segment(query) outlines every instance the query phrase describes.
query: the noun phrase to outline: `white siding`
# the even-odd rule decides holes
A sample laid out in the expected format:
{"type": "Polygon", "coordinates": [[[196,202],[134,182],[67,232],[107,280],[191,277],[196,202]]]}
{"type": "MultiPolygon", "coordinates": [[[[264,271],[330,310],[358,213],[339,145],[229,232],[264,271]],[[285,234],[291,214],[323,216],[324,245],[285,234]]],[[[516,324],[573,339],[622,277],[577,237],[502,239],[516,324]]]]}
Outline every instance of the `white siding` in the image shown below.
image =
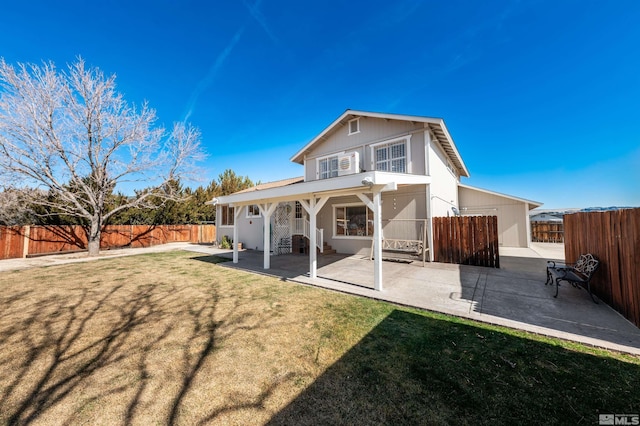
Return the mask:
{"type": "MultiPolygon", "coordinates": [[[[246,215],[247,208],[244,207],[240,217],[237,222],[238,230],[238,236],[239,242],[243,243],[243,248],[262,250],[263,248],[263,225],[264,219],[261,217],[247,218],[246,215]]],[[[220,243],[225,235],[230,241],[233,237],[233,226],[224,226],[216,224],[217,243],[220,243]]],[[[216,223],[221,216],[220,206],[217,206],[216,223]]]]}
{"type": "Polygon", "coordinates": [[[510,198],[492,194],[468,188],[460,187],[459,190],[461,213],[464,215],[485,215],[498,217],[499,245],[511,247],[528,247],[527,228],[527,203],[510,198]]]}
{"type": "Polygon", "coordinates": [[[431,209],[432,217],[444,217],[453,215],[452,207],[458,207],[458,176],[451,171],[447,164],[447,157],[440,147],[437,142],[433,142],[428,145],[429,170],[432,178],[431,191],[431,209]]]}

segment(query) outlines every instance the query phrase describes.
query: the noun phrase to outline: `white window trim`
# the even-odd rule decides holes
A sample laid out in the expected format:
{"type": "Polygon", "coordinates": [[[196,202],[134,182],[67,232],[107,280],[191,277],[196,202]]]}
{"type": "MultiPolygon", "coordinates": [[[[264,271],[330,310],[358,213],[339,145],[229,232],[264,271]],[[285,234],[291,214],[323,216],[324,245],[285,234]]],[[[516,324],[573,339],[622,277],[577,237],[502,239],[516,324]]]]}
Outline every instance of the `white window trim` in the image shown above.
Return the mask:
{"type": "Polygon", "coordinates": [[[333,239],[358,240],[372,240],[373,235],[366,236],[348,235],[337,235],[337,220],[336,209],[344,207],[365,207],[368,216],[369,210],[367,206],[363,203],[359,202],[354,203],[350,203],[332,204],[332,214],[333,218],[332,231],[333,235],[332,236],[333,239]]]}
{"type": "Polygon", "coordinates": [[[359,133],[360,133],[360,125],[359,123],[360,117],[358,117],[348,121],[348,135],[353,135],[359,133]],[[351,124],[352,122],[356,122],[357,124],[357,130],[353,132],[351,130],[351,124]]]}
{"type": "Polygon", "coordinates": [[[260,218],[261,216],[259,208],[256,203],[253,205],[247,205],[245,211],[245,218],[249,219],[260,218]],[[257,214],[250,214],[250,208],[251,206],[255,206],[258,209],[257,214]]]}
{"type": "MultiPolygon", "coordinates": [[[[235,207],[225,206],[220,206],[220,219],[222,222],[222,217],[223,217],[222,213],[222,209],[226,207],[228,209],[233,209],[234,220],[235,222],[235,207]]],[[[233,228],[234,226],[232,223],[231,225],[225,224],[220,224],[219,227],[222,228],[233,228]]],[[[227,212],[227,215],[229,215],[229,212],[227,212]]]]}
{"type": "MultiPolygon", "coordinates": [[[[320,175],[320,169],[319,165],[320,161],[334,157],[339,158],[340,156],[345,154],[345,150],[340,152],[322,156],[316,158],[316,180],[321,180],[320,175]]],[[[329,178],[325,178],[323,179],[327,179],[329,178]]]]}
{"type": "Polygon", "coordinates": [[[404,136],[391,139],[369,145],[370,147],[370,155],[371,161],[370,166],[372,171],[376,171],[375,149],[380,146],[385,145],[393,144],[405,140],[406,156],[406,170],[405,174],[411,174],[411,143],[410,143],[412,135],[410,134],[404,136]]]}

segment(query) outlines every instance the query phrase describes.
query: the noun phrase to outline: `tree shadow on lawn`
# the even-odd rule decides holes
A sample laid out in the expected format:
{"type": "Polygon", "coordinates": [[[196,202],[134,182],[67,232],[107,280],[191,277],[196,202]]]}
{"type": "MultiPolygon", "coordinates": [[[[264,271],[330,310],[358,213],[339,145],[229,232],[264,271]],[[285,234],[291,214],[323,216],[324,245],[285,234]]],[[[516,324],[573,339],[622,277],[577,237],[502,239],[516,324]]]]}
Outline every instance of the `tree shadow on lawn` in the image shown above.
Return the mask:
{"type": "Polygon", "coordinates": [[[361,424],[505,424],[595,423],[599,413],[637,413],[640,409],[640,365],[577,352],[549,344],[498,332],[486,327],[475,327],[451,321],[434,319],[404,311],[395,310],[356,345],[330,367],[285,408],[270,420],[270,425],[361,424]]]}
{"type": "Polygon", "coordinates": [[[0,328],[0,424],[26,424],[37,422],[68,424],[75,423],[123,423],[139,422],[151,424],[193,423],[188,407],[195,404],[197,419],[212,419],[221,413],[262,406],[264,401],[285,378],[263,389],[259,394],[237,395],[235,399],[216,405],[197,400],[197,393],[206,387],[206,378],[217,349],[236,334],[259,328],[269,328],[269,317],[241,309],[238,298],[222,298],[214,286],[179,286],[163,283],[140,285],[117,284],[107,285],[96,282],[73,286],[58,285],[55,291],[48,290],[45,297],[36,288],[22,291],[0,298],[4,321],[0,328]]]}

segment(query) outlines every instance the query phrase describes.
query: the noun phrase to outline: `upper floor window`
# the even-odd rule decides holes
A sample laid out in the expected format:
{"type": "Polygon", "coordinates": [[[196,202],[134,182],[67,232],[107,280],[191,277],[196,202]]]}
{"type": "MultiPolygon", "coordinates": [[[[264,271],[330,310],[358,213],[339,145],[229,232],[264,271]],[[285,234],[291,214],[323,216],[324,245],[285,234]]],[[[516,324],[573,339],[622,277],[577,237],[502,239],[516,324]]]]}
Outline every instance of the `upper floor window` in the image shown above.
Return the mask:
{"type": "Polygon", "coordinates": [[[251,205],[247,206],[247,211],[246,216],[247,218],[251,218],[260,217],[260,211],[258,206],[256,205],[251,205]]]}
{"type": "Polygon", "coordinates": [[[349,130],[349,135],[355,134],[360,132],[359,119],[360,118],[356,118],[354,119],[353,119],[348,122],[349,130]]]}
{"type": "Polygon", "coordinates": [[[325,179],[338,176],[338,155],[322,158],[317,160],[317,166],[318,174],[317,172],[318,179],[325,179]]]}
{"type": "Polygon", "coordinates": [[[408,144],[409,138],[403,138],[405,139],[396,140],[372,146],[373,154],[374,169],[380,171],[385,171],[399,173],[408,173],[408,144]]]}
{"type": "Polygon", "coordinates": [[[234,208],[226,205],[222,205],[224,206],[221,206],[221,219],[220,226],[233,226],[234,224],[234,208]]]}

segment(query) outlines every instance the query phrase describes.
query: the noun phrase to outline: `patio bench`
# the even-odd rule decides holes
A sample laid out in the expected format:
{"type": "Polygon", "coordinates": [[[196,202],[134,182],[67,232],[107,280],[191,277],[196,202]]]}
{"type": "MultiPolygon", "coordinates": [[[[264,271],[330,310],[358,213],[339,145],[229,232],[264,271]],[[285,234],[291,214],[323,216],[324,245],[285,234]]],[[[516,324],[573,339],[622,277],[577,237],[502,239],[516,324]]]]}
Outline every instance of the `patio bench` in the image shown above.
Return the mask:
{"type": "Polygon", "coordinates": [[[547,280],[545,285],[552,285],[555,279],[556,291],[554,297],[557,297],[559,285],[560,281],[565,281],[571,283],[575,288],[585,287],[594,303],[598,303],[595,299],[590,288],[590,282],[593,275],[601,263],[591,254],[581,254],[576,263],[557,263],[554,261],[547,261],[547,280]]]}
{"type": "MultiPolygon", "coordinates": [[[[425,250],[423,241],[419,240],[396,239],[382,238],[382,244],[383,258],[401,260],[408,260],[401,257],[395,257],[385,256],[384,253],[406,254],[413,256],[421,256],[422,258],[423,268],[425,265],[425,257],[428,249],[425,250]]],[[[372,240],[370,258],[372,261],[374,257],[373,252],[374,249],[372,240]]]]}

